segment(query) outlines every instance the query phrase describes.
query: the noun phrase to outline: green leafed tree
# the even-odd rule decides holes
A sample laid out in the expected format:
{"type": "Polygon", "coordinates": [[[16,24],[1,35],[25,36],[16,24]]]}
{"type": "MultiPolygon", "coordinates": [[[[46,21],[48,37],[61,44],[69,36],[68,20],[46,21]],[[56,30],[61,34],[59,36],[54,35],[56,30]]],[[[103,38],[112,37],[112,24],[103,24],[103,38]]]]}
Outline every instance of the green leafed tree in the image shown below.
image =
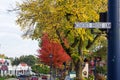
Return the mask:
{"type": "Polygon", "coordinates": [[[43,33],[48,33],[50,38],[55,40],[62,45],[62,46],[66,52],[72,59],[75,66],[76,76],[80,79],[82,79],[82,69],[81,65],[83,61],[84,55],[94,43],[101,35],[102,34],[93,34],[91,33],[91,29],[81,28],[77,29],[76,30],[74,26],[75,22],[98,22],[99,20],[99,13],[107,11],[107,0],[26,0],[21,4],[17,4],[18,8],[19,8],[17,22],[20,26],[23,31],[27,31],[25,34],[25,35],[29,35],[30,33],[30,37],[33,39],[35,39],[39,40],[43,33]],[[34,31],[31,35],[30,31],[32,31],[33,28],[34,30],[34,31]]]}
{"type": "Polygon", "coordinates": [[[37,63],[37,58],[36,57],[32,55],[27,55],[29,56],[20,56],[19,58],[15,58],[12,63],[13,65],[17,65],[22,62],[24,62],[30,66],[36,65],[34,64],[37,63]]]}
{"type": "Polygon", "coordinates": [[[37,73],[48,74],[50,72],[50,68],[46,65],[34,65],[31,67],[33,72],[37,73]]]}

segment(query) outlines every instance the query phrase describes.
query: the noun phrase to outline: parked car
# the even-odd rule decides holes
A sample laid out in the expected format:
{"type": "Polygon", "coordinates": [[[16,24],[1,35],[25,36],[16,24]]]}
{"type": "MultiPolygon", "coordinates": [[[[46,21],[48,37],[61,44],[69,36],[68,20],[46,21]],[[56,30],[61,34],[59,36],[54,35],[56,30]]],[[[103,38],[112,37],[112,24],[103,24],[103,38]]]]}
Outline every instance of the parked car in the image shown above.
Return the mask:
{"type": "Polygon", "coordinates": [[[29,76],[25,75],[20,75],[16,78],[18,78],[18,80],[29,80],[29,76]]]}
{"type": "Polygon", "coordinates": [[[47,76],[43,75],[42,78],[42,80],[47,80],[47,76]]]}
{"type": "Polygon", "coordinates": [[[32,75],[31,80],[38,80],[38,77],[37,76],[33,76],[32,75]]]}

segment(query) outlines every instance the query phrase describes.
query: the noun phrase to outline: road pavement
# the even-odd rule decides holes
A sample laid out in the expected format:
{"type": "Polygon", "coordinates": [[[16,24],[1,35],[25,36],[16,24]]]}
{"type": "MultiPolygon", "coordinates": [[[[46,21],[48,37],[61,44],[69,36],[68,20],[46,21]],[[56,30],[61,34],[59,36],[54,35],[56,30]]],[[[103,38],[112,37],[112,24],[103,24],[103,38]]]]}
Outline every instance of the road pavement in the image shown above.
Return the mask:
{"type": "MultiPolygon", "coordinates": [[[[10,78],[8,79],[4,79],[7,80],[20,80],[16,78],[10,78]]],[[[40,77],[39,80],[42,80],[40,77]]]]}
{"type": "Polygon", "coordinates": [[[8,79],[4,79],[7,80],[19,80],[16,78],[10,78],[8,79]]]}

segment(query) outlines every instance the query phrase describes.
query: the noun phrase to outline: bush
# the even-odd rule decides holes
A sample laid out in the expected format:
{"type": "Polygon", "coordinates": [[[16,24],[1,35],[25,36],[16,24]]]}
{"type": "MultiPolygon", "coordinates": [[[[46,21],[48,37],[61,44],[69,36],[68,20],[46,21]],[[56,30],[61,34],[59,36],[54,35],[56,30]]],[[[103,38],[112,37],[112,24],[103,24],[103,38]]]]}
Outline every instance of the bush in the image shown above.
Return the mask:
{"type": "Polygon", "coordinates": [[[104,67],[97,66],[96,69],[97,73],[106,74],[107,73],[107,69],[105,65],[104,67]]]}
{"type": "MultiPolygon", "coordinates": [[[[105,76],[99,75],[101,74],[96,74],[96,79],[99,80],[106,80],[105,76]]],[[[89,75],[89,77],[84,79],[85,80],[94,80],[95,76],[94,78],[94,75],[89,75]]]]}
{"type": "Polygon", "coordinates": [[[10,77],[15,78],[15,76],[13,75],[10,77]]]}
{"type": "Polygon", "coordinates": [[[0,80],[5,80],[7,78],[3,77],[0,77],[0,80]]]}
{"type": "Polygon", "coordinates": [[[77,77],[75,77],[74,80],[87,80],[83,78],[80,79],[77,77]]]}

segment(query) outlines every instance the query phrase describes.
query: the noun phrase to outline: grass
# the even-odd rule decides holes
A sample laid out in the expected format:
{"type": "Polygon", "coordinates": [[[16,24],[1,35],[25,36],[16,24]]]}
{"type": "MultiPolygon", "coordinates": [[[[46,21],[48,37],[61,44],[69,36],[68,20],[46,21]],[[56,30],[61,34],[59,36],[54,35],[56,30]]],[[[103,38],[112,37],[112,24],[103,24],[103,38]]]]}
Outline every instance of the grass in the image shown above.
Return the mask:
{"type": "Polygon", "coordinates": [[[4,77],[0,77],[0,80],[5,80],[5,78],[4,77]]]}

